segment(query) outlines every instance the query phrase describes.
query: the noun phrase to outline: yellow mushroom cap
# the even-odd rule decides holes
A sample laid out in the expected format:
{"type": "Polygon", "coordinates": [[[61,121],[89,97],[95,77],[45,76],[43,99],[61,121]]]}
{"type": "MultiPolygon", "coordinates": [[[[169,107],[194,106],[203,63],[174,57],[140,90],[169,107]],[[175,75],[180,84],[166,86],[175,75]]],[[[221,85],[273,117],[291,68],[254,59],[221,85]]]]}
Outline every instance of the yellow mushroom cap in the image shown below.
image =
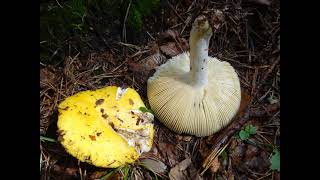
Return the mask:
{"type": "Polygon", "coordinates": [[[192,41],[190,45],[191,53],[193,49],[193,56],[188,52],[183,53],[169,60],[158,68],[154,75],[148,79],[147,90],[149,103],[157,118],[166,126],[170,129],[178,133],[185,133],[200,136],[208,136],[218,131],[229,123],[237,112],[240,106],[241,94],[239,79],[237,74],[232,66],[228,62],[224,62],[212,57],[206,55],[210,37],[211,29],[208,25],[207,21],[198,18],[193,25],[193,30],[190,37],[192,41]],[[190,57],[194,57],[195,62],[192,62],[190,57]],[[190,67],[194,65],[194,70],[190,67]],[[199,71],[204,70],[204,72],[199,71]]]}
{"type": "Polygon", "coordinates": [[[109,86],[104,88],[93,91],[83,91],[67,98],[59,104],[59,115],[57,124],[59,132],[59,139],[66,151],[81,161],[94,165],[98,167],[113,168],[129,163],[131,163],[138,159],[141,153],[151,150],[154,135],[153,120],[153,115],[147,112],[143,112],[138,109],[145,106],[138,93],[134,90],[130,88],[123,89],[115,86],[109,86]]]}

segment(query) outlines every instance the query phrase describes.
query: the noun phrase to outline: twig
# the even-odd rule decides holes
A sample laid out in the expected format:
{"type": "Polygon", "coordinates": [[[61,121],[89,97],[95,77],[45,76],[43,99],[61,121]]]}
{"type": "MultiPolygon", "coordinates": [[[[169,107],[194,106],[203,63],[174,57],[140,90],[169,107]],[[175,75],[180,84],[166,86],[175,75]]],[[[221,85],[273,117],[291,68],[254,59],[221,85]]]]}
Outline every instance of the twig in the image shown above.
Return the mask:
{"type": "Polygon", "coordinates": [[[256,68],[254,72],[252,83],[251,96],[255,90],[256,86],[256,84],[258,73],[258,69],[256,68]]]}
{"type": "Polygon", "coordinates": [[[169,27],[169,29],[173,29],[183,24],[184,23],[180,23],[176,24],[171,27],[169,27]]]}
{"type": "Polygon", "coordinates": [[[274,69],[276,65],[280,62],[280,56],[278,55],[276,59],[269,68],[268,70],[261,79],[259,86],[257,87],[257,91],[255,92],[254,97],[257,96],[257,95],[261,88],[265,83],[265,82],[271,73],[274,69]]]}
{"type": "Polygon", "coordinates": [[[126,13],[123,24],[123,29],[122,33],[124,42],[128,42],[126,40],[126,23],[129,11],[129,10],[131,6],[132,1],[130,0],[128,7],[126,11],[126,13]]]}
{"type": "MultiPolygon", "coordinates": [[[[271,175],[273,173],[270,173],[257,179],[258,180],[264,179],[265,178],[271,175]]],[[[273,179],[273,178],[272,177],[272,179],[273,179]]]]}
{"type": "Polygon", "coordinates": [[[186,13],[188,13],[194,5],[195,4],[197,0],[194,0],[187,10],[186,13]]]}
{"type": "Polygon", "coordinates": [[[180,33],[181,36],[184,31],[186,27],[187,27],[191,20],[191,16],[188,16],[184,23],[185,23],[185,25],[180,33]]]}
{"type": "Polygon", "coordinates": [[[118,69],[126,63],[127,63],[128,59],[127,59],[124,61],[118,66],[111,71],[112,72],[116,71],[118,69]]]}
{"type": "Polygon", "coordinates": [[[155,39],[147,30],[147,33],[152,40],[155,41],[155,39]]]}
{"type": "Polygon", "coordinates": [[[268,68],[271,66],[269,65],[254,66],[249,66],[241,63],[238,61],[231,58],[226,57],[222,57],[220,58],[228,61],[234,62],[238,64],[239,64],[239,66],[251,69],[263,69],[268,68]]]}
{"type": "Polygon", "coordinates": [[[139,50],[142,49],[140,47],[135,45],[121,42],[118,42],[118,44],[132,48],[139,50]]]}
{"type": "Polygon", "coordinates": [[[63,7],[59,2],[58,0],[56,0],[56,1],[60,8],[64,8],[63,7]]]}
{"type": "Polygon", "coordinates": [[[132,55],[129,55],[130,58],[137,57],[135,56],[141,55],[145,53],[152,51],[150,50],[146,50],[142,51],[140,50],[138,51],[132,55]]]}

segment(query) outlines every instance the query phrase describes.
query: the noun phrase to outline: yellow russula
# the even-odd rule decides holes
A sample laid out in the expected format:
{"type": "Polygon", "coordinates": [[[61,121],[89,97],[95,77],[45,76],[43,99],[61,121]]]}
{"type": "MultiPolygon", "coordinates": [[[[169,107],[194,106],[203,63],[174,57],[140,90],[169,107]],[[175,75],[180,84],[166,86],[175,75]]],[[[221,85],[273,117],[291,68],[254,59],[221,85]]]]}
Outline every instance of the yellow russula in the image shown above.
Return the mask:
{"type": "Polygon", "coordinates": [[[153,142],[154,131],[152,122],[154,117],[151,113],[139,111],[139,109],[145,106],[138,93],[134,90],[130,88],[123,89],[115,86],[109,86],[104,88],[93,91],[83,91],[67,98],[59,104],[59,114],[57,126],[59,131],[59,139],[66,151],[81,161],[94,165],[98,167],[113,168],[129,163],[131,163],[138,159],[142,152],[146,152],[150,150],[153,142]]]}

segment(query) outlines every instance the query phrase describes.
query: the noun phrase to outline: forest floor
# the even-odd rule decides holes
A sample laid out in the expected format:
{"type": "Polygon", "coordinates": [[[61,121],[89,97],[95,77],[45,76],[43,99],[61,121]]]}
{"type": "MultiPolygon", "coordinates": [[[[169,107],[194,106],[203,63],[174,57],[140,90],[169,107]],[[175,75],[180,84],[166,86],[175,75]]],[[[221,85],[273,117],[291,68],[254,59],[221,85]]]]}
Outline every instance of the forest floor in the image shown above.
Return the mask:
{"type": "MultiPolygon", "coordinates": [[[[279,165],[280,151],[280,2],[263,0],[223,1],[201,1],[186,0],[168,3],[165,8],[160,8],[158,14],[145,18],[142,35],[131,42],[129,32],[123,31],[117,35],[121,38],[106,39],[107,45],[99,48],[103,50],[87,53],[80,52],[67,55],[62,62],[54,64],[41,64],[40,75],[40,117],[40,175],[41,179],[153,179],[221,179],[280,179],[280,169],[279,165]],[[88,164],[80,162],[65,151],[58,141],[57,128],[57,105],[67,97],[84,90],[93,90],[110,85],[127,86],[135,89],[141,96],[143,101],[148,105],[146,93],[146,81],[154,72],[155,67],[165,62],[172,57],[188,49],[188,40],[192,22],[199,14],[205,14],[209,19],[214,30],[214,34],[210,42],[209,55],[230,63],[236,70],[239,76],[242,89],[242,100],[239,112],[232,122],[225,128],[211,136],[199,138],[194,136],[176,134],[168,129],[156,119],[155,124],[156,131],[153,146],[150,152],[142,154],[141,158],[135,163],[118,169],[110,169],[98,168],[88,164]]],[[[70,39],[70,46],[74,45],[70,39]]]]}

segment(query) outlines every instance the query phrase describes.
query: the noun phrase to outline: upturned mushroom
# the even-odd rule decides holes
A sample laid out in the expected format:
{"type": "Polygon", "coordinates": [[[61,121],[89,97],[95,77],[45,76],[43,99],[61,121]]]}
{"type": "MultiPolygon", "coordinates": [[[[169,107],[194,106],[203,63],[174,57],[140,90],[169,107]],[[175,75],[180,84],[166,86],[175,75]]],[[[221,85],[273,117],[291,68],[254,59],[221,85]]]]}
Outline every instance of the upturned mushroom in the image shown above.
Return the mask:
{"type": "Polygon", "coordinates": [[[66,150],[69,153],[81,161],[94,165],[98,167],[112,168],[131,163],[138,159],[141,153],[151,150],[154,135],[153,118],[153,114],[146,112],[142,112],[140,109],[145,106],[138,93],[134,90],[130,88],[122,88],[114,86],[110,86],[93,91],[83,91],[67,98],[59,104],[58,128],[59,136],[59,140],[66,150]]]}
{"type": "Polygon", "coordinates": [[[189,42],[190,46],[190,53],[186,52],[176,56],[159,66],[153,76],[148,79],[147,92],[149,103],[156,117],[166,126],[170,129],[178,133],[184,133],[199,136],[208,136],[218,131],[229,123],[238,111],[240,105],[241,95],[240,85],[238,75],[232,66],[227,62],[221,61],[216,58],[208,56],[209,41],[212,35],[212,30],[205,16],[199,16],[194,22],[191,29],[189,42]]]}

